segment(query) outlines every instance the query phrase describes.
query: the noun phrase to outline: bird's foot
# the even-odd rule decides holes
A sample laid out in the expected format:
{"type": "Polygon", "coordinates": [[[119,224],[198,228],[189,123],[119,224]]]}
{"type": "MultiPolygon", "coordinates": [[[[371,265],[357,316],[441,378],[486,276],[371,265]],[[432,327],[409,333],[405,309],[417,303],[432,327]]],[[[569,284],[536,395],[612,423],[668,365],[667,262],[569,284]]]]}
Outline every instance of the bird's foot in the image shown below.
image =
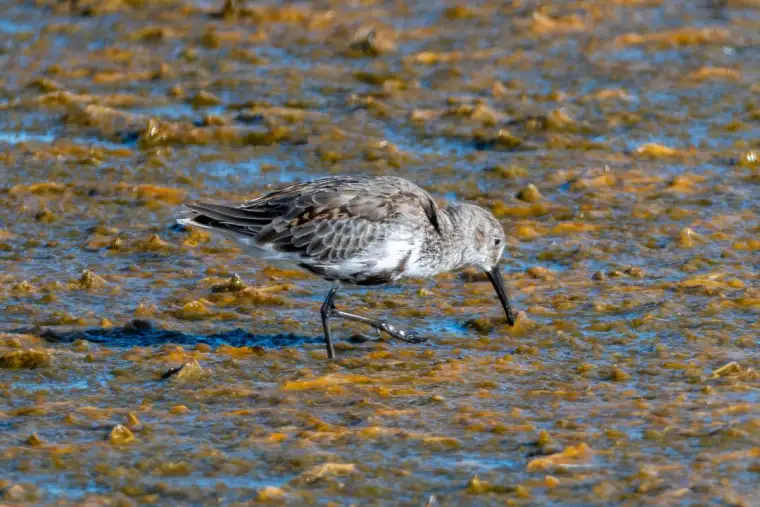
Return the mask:
{"type": "Polygon", "coordinates": [[[428,340],[424,337],[415,332],[409,332],[399,329],[392,325],[384,322],[380,325],[380,329],[395,338],[402,341],[409,343],[422,343],[428,340]]]}
{"type": "Polygon", "coordinates": [[[417,344],[427,342],[428,338],[419,334],[415,332],[408,332],[410,333],[406,333],[406,338],[403,340],[409,343],[417,344]]]}

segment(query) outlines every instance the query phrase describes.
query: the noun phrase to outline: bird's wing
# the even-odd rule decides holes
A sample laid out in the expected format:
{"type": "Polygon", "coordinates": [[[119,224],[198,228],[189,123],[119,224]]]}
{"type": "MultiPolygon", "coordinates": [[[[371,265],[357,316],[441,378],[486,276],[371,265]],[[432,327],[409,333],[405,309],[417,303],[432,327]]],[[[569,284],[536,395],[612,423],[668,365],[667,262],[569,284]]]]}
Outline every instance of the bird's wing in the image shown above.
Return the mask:
{"type": "Polygon", "coordinates": [[[417,186],[399,178],[351,178],[341,177],[321,179],[291,186],[237,206],[201,203],[187,205],[196,213],[189,223],[252,237],[259,248],[279,252],[300,254],[316,262],[332,263],[350,258],[367,249],[372,243],[382,240],[395,227],[420,228],[428,223],[438,229],[438,209],[432,197],[417,186]]]}

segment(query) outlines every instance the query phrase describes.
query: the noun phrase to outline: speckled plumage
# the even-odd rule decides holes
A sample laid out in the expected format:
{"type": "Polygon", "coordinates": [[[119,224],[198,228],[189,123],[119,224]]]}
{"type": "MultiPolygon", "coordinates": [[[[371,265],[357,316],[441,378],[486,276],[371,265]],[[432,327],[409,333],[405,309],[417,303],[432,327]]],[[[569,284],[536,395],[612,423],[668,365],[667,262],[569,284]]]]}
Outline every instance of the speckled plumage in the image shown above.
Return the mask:
{"type": "MultiPolygon", "coordinates": [[[[514,322],[496,266],[504,249],[504,231],[490,212],[470,204],[454,202],[441,209],[429,194],[409,181],[394,177],[338,176],[292,185],[239,205],[200,203],[188,204],[189,216],[178,221],[183,224],[219,231],[231,235],[248,247],[251,254],[266,260],[290,261],[327,280],[358,285],[373,285],[391,282],[403,277],[425,277],[470,266],[478,267],[488,272],[507,313],[508,322],[514,322]]],[[[324,330],[328,343],[328,354],[332,356],[328,327],[324,330]]],[[[412,335],[393,328],[399,337],[403,339],[412,335]]],[[[325,304],[334,308],[330,293],[325,304]]]]}

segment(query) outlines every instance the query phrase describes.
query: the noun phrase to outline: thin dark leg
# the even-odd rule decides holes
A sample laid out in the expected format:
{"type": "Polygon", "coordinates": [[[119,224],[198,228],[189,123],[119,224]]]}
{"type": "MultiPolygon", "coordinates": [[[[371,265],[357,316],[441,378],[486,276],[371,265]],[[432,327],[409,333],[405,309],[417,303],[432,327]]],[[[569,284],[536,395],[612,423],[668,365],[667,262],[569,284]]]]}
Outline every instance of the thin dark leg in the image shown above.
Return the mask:
{"type": "Polygon", "coordinates": [[[421,343],[427,341],[427,338],[422,337],[414,332],[407,332],[396,327],[386,322],[372,319],[338,310],[335,306],[334,301],[339,285],[335,284],[330,290],[321,308],[321,315],[328,359],[334,359],[335,354],[332,342],[329,321],[330,317],[335,317],[368,325],[380,331],[384,331],[396,339],[410,343],[421,343]]]}
{"type": "Polygon", "coordinates": [[[365,324],[381,331],[383,331],[395,338],[410,343],[421,343],[427,341],[427,338],[422,337],[414,332],[407,332],[396,327],[388,323],[349,313],[338,310],[333,306],[331,313],[332,316],[365,324]]]}
{"type": "Polygon", "coordinates": [[[329,318],[334,315],[335,308],[334,303],[335,296],[339,287],[336,283],[330,290],[321,308],[321,315],[324,333],[325,342],[328,359],[333,360],[335,355],[331,337],[329,322],[329,318]]]}

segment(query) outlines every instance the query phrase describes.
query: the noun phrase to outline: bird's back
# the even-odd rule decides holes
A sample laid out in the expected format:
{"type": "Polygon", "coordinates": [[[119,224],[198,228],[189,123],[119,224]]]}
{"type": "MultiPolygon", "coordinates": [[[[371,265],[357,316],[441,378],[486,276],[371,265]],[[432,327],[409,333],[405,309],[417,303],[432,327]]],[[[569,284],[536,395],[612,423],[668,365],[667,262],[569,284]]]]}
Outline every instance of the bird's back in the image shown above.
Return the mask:
{"type": "Polygon", "coordinates": [[[363,270],[379,283],[384,278],[393,279],[399,276],[403,260],[396,251],[388,258],[388,249],[403,249],[405,241],[411,246],[412,234],[422,229],[438,229],[438,208],[429,194],[409,181],[394,177],[371,177],[339,176],[298,183],[236,206],[202,203],[187,205],[194,213],[192,217],[184,219],[181,223],[213,229],[232,234],[259,251],[258,255],[270,259],[289,259],[327,278],[339,279],[342,272],[356,284],[356,272],[363,270]],[[373,249],[377,256],[386,255],[385,259],[372,259],[373,249]],[[372,271],[383,272],[379,277],[372,275],[372,271]]]}

